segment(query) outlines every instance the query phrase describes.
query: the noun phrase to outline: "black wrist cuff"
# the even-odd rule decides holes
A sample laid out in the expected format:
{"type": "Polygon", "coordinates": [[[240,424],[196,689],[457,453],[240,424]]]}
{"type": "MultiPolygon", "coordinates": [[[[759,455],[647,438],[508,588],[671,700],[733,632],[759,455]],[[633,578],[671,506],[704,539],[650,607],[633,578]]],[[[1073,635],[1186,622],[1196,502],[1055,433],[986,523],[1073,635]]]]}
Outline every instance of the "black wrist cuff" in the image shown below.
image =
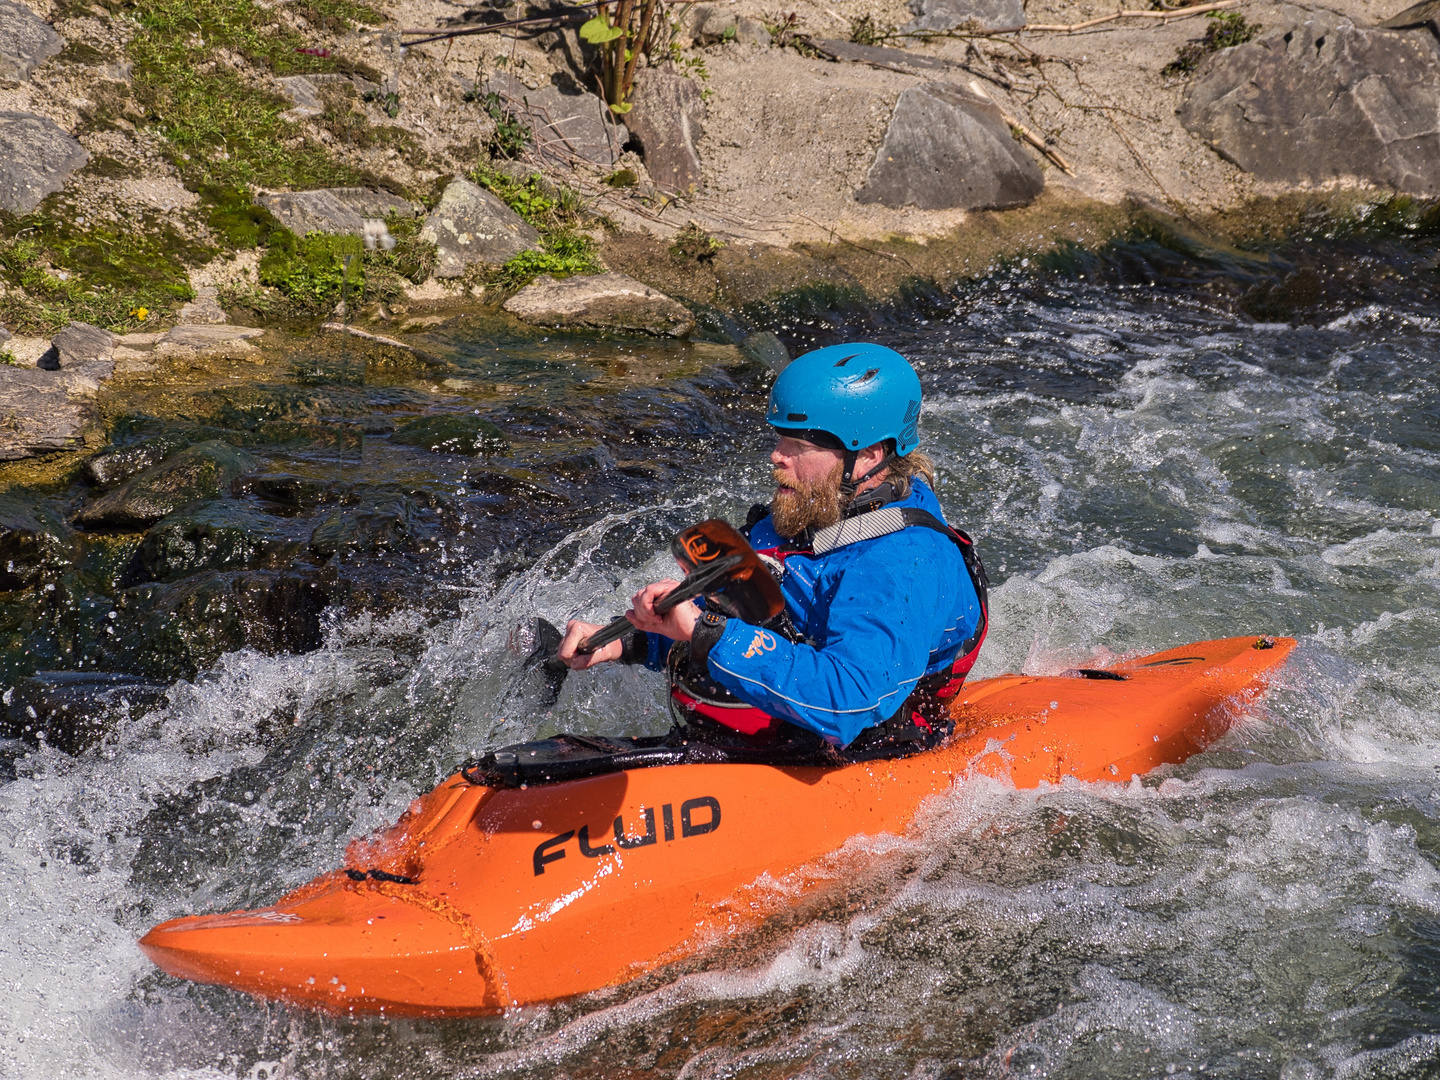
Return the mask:
{"type": "Polygon", "coordinates": [[[719,642],[725,631],[727,619],[724,614],[708,609],[703,614],[693,630],[690,645],[690,654],[692,662],[703,668],[707,662],[709,651],[719,642]]]}
{"type": "Polygon", "coordinates": [[[644,664],[648,657],[648,635],[643,631],[637,629],[626,634],[622,639],[622,650],[619,660],[626,665],[644,664]]]}

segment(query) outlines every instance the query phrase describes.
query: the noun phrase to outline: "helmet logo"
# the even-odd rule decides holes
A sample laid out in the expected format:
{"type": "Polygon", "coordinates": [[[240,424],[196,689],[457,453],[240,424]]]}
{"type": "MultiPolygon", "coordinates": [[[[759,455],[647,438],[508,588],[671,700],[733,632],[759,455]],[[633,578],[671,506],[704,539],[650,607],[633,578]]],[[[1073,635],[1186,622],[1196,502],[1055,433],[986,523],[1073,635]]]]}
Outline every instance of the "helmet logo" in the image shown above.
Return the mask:
{"type": "Polygon", "coordinates": [[[917,399],[908,403],[901,429],[900,442],[907,445],[918,441],[918,420],[921,404],[917,399]]]}

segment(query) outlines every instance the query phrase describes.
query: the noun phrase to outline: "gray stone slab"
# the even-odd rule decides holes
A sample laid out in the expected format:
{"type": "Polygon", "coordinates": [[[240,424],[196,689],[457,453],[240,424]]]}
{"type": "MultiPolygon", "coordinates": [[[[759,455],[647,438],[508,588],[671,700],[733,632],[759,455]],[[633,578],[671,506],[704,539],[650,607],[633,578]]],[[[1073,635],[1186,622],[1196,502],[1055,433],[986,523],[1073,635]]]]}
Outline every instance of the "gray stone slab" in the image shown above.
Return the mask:
{"type": "Polygon", "coordinates": [[[641,144],[646,169],[657,188],[668,193],[693,193],[704,187],[698,146],[706,110],[699,89],[693,80],[677,74],[648,69],[637,79],[632,110],[627,115],[628,127],[641,144]]]}
{"type": "Polygon", "coordinates": [[[910,205],[925,210],[1003,208],[1025,205],[1044,191],[1044,178],[1034,158],[1017,142],[995,104],[958,85],[933,82],[904,91],[897,102],[884,139],[862,187],[855,194],[857,201],[897,208],[910,205]]]}
{"type": "Polygon", "coordinates": [[[277,77],[282,92],[292,103],[294,107],[289,111],[289,115],[296,118],[318,116],[323,112],[324,106],[318,95],[317,86],[306,75],[277,77]]]}
{"type": "Polygon", "coordinates": [[[1380,28],[1397,29],[1408,29],[1422,27],[1430,29],[1435,35],[1440,36],[1440,0],[1422,0],[1422,2],[1415,4],[1378,24],[1380,28]]]}
{"type": "Polygon", "coordinates": [[[454,278],[463,276],[470,266],[479,263],[495,265],[502,264],[522,251],[540,248],[540,237],[537,231],[491,193],[468,181],[456,180],[447,187],[435,209],[428,216],[420,234],[421,238],[437,246],[436,278],[454,278]]]}
{"type": "Polygon", "coordinates": [[[532,128],[535,153],[543,159],[559,163],[567,163],[575,158],[604,166],[614,165],[630,136],[625,125],[617,121],[598,96],[587,93],[568,93],[551,84],[531,90],[513,76],[502,74],[492,79],[486,86],[487,92],[495,92],[523,123],[532,128]]]}
{"type": "Polygon", "coordinates": [[[0,0],[0,84],[16,84],[28,81],[35,69],[64,48],[64,39],[47,23],[28,8],[11,0],[0,0]]]}
{"type": "Polygon", "coordinates": [[[101,371],[83,371],[74,374],[0,365],[0,460],[16,460],[75,447],[81,443],[84,429],[97,418],[92,396],[100,380],[101,371]]]}
{"type": "Polygon", "coordinates": [[[1027,23],[1022,0],[911,0],[910,9],[917,17],[903,28],[908,31],[928,30],[945,31],[969,25],[977,29],[990,31],[1022,28],[1027,23]]]}
{"type": "Polygon", "coordinates": [[[695,321],[689,310],[668,296],[620,273],[611,272],[557,280],[544,275],[507,301],[503,308],[526,322],[542,326],[579,327],[649,333],[659,336],[682,337],[694,330],[695,321]]]}
{"type": "Polygon", "coordinates": [[[1263,180],[1294,184],[1359,179],[1425,198],[1440,195],[1440,43],[1425,29],[1401,31],[1359,27],[1345,17],[1323,9],[1294,10],[1291,20],[1257,41],[1213,54],[1189,81],[1180,110],[1181,122],[1228,160],[1263,180]]]}
{"type": "Polygon", "coordinates": [[[54,336],[52,342],[57,368],[63,370],[73,369],[92,362],[111,361],[118,339],[116,335],[102,328],[79,322],[73,322],[54,336]]]}
{"type": "Polygon", "coordinates": [[[359,188],[331,188],[260,195],[257,201],[268,210],[288,229],[300,236],[311,232],[362,235],[366,218],[382,218],[393,212],[408,216],[416,212],[413,204],[388,192],[359,188]]]}
{"type": "Polygon", "coordinates": [[[81,144],[48,119],[20,112],[0,111],[0,207],[17,215],[27,214],[34,210],[47,195],[61,189],[71,174],[88,163],[89,155],[81,144]]]}
{"type": "Polygon", "coordinates": [[[897,48],[864,45],[836,40],[814,39],[811,43],[822,56],[837,61],[864,63],[878,67],[906,72],[945,74],[963,66],[941,58],[921,55],[897,48]]]}

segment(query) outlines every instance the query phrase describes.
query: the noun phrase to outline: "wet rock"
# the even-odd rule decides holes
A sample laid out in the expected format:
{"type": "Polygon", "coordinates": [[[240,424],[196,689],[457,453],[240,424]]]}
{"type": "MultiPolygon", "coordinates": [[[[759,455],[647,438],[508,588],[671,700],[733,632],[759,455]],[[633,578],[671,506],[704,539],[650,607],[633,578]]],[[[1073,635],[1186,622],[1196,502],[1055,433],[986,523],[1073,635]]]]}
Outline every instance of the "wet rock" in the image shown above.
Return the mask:
{"type": "Polygon", "coordinates": [[[745,337],[740,345],[741,350],[750,358],[768,366],[777,374],[785,368],[792,361],[789,352],[775,333],[771,331],[759,331],[745,337]]]}
{"type": "Polygon", "coordinates": [[[35,69],[64,48],[64,39],[47,23],[25,6],[6,0],[0,0],[0,84],[16,84],[28,81],[35,69]]]}
{"type": "Polygon", "coordinates": [[[314,530],[310,539],[310,549],[320,558],[329,558],[339,553],[373,554],[382,551],[395,552],[407,550],[414,544],[417,507],[412,501],[402,496],[390,496],[375,499],[359,506],[338,509],[326,517],[314,530]]]}
{"type": "Polygon", "coordinates": [[[288,536],[281,523],[234,501],[224,500],[186,506],[163,518],[147,532],[136,556],[138,566],[148,580],[173,581],[207,570],[238,570],[265,564],[276,566],[305,551],[305,538],[288,536]]]}
{"type": "Polygon", "coordinates": [[[256,200],[290,231],[300,236],[313,232],[362,235],[366,218],[383,218],[392,212],[409,218],[415,212],[412,203],[386,192],[362,188],[332,188],[262,195],[256,200]]]}
{"type": "Polygon", "coordinates": [[[391,437],[392,442],[400,445],[421,446],[432,451],[470,455],[485,454],[504,454],[509,452],[509,444],[502,430],[492,422],[471,414],[442,414],[419,418],[398,428],[391,437]]]}
{"type": "Polygon", "coordinates": [[[143,586],[139,591],[149,606],[137,633],[146,642],[155,668],[189,672],[210,665],[223,653],[249,647],[265,653],[311,651],[323,643],[320,618],[329,596],[318,577],[310,574],[256,570],[229,572],[204,572],[168,586],[143,586]]]}
{"type": "Polygon", "coordinates": [[[228,494],[236,478],[256,468],[256,461],[250,455],[216,439],[192,446],[132,478],[121,486],[87,505],[77,516],[77,521],[88,527],[138,528],[148,526],[187,504],[228,494]]]}
{"type": "Polygon", "coordinates": [[[167,686],[127,674],[92,671],[42,671],[22,680],[4,695],[5,708],[0,726],[0,735],[19,738],[33,745],[42,741],[67,753],[78,754],[99,741],[118,724],[132,715],[143,715],[166,700],[167,686]]]}
{"type": "Polygon", "coordinates": [[[522,251],[540,249],[539,233],[495,196],[469,181],[456,180],[447,187],[439,203],[426,219],[420,238],[437,246],[436,278],[454,278],[463,276],[469,267],[477,263],[501,265],[522,251]]]}
{"type": "Polygon", "coordinates": [[[263,473],[247,475],[235,484],[234,489],[237,494],[249,494],[267,502],[290,508],[305,509],[342,498],[348,488],[335,482],[292,474],[263,473]]]}
{"type": "Polygon", "coordinates": [[[543,160],[558,164],[567,164],[577,159],[608,167],[618,160],[629,137],[626,127],[617,121],[598,97],[591,93],[566,92],[551,84],[533,90],[506,73],[494,78],[486,85],[486,90],[497,94],[516,117],[532,129],[535,153],[543,160]]]}
{"type": "Polygon", "coordinates": [[[687,308],[664,294],[622,274],[610,272],[605,274],[572,277],[561,281],[544,275],[507,301],[503,308],[524,321],[541,326],[576,327],[650,333],[659,336],[683,337],[693,331],[696,322],[687,308]]]}
{"type": "Polygon", "coordinates": [[[507,469],[470,473],[465,480],[467,490],[540,505],[565,505],[571,501],[568,495],[546,484],[535,474],[527,470],[507,469]]]}
{"type": "Polygon", "coordinates": [[[190,440],[178,435],[168,434],[148,438],[121,446],[109,446],[87,460],[82,467],[82,475],[93,484],[102,489],[112,488],[133,476],[158,464],[166,458],[189,445],[190,440]]]}
{"type": "Polygon", "coordinates": [[[698,147],[706,106],[693,79],[656,69],[645,69],[636,83],[632,111],[626,116],[629,129],[640,143],[647,172],[656,186],[666,193],[692,193],[701,189],[704,184],[698,147]]]}
{"type": "Polygon", "coordinates": [[[45,356],[37,366],[56,370],[68,370],[92,363],[110,363],[119,337],[106,330],[86,323],[72,322],[52,338],[53,360],[48,362],[45,356]]]}
{"type": "Polygon", "coordinates": [[[71,371],[53,371],[0,365],[0,460],[15,460],[71,448],[81,443],[84,429],[96,419],[93,398],[101,382],[110,375],[113,365],[99,363],[81,366],[71,371]]]}
{"type": "Polygon", "coordinates": [[[930,30],[945,31],[965,26],[981,30],[1017,29],[1027,24],[1022,0],[911,0],[910,11],[918,17],[904,27],[908,31],[930,30]]]}
{"type": "Polygon", "coordinates": [[[0,592],[9,592],[36,587],[51,573],[62,569],[70,563],[73,551],[72,534],[60,514],[45,504],[36,504],[7,495],[0,495],[0,592]]]}
{"type": "Polygon", "coordinates": [[[0,110],[0,208],[16,215],[25,215],[34,210],[47,195],[60,190],[72,173],[89,162],[89,154],[78,142],[50,120],[29,114],[0,110]]]}
{"type": "Polygon", "coordinates": [[[955,84],[933,82],[904,91],[897,102],[884,139],[862,187],[855,193],[856,201],[896,208],[912,205],[922,210],[1004,208],[1026,205],[1044,190],[1044,179],[1036,162],[1017,142],[995,104],[955,84]]]}
{"type": "Polygon", "coordinates": [[[1351,178],[1382,184],[1413,195],[1440,196],[1440,45],[1427,30],[1401,31],[1358,27],[1345,17],[1318,7],[1259,40],[1213,54],[1189,82],[1180,111],[1181,122],[1228,160],[1261,179],[1286,183],[1320,183],[1351,178]]]}
{"type": "Polygon", "coordinates": [[[255,356],[256,350],[249,340],[264,334],[264,329],[229,325],[178,325],[165,334],[154,346],[153,352],[156,357],[194,358],[198,357],[240,359],[255,356]]]}

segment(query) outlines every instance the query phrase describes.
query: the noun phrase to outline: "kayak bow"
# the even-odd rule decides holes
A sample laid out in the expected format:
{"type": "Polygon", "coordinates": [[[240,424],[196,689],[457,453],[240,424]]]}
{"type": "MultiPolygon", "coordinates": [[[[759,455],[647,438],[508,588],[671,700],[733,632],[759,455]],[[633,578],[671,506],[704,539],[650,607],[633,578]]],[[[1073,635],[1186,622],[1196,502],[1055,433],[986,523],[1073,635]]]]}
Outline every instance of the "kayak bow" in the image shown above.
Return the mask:
{"type": "Polygon", "coordinates": [[[173,919],[152,929],[139,944],[169,974],[323,1009],[433,1016],[486,1014],[599,989],[693,954],[749,916],[730,900],[766,872],[777,877],[813,862],[857,835],[904,831],[925,799],[977,774],[1008,778],[1021,789],[1073,778],[1083,781],[1121,780],[1191,756],[1223,734],[1294,647],[1294,639],[1246,637],[1199,643],[1097,669],[1079,669],[1056,677],[1003,676],[966,685],[952,708],[956,735],[943,747],[909,757],[825,768],[739,764],[687,764],[642,768],[529,787],[479,786],[458,773],[418,800],[391,829],[349,846],[344,868],[324,874],[264,909],[173,919]]]}

